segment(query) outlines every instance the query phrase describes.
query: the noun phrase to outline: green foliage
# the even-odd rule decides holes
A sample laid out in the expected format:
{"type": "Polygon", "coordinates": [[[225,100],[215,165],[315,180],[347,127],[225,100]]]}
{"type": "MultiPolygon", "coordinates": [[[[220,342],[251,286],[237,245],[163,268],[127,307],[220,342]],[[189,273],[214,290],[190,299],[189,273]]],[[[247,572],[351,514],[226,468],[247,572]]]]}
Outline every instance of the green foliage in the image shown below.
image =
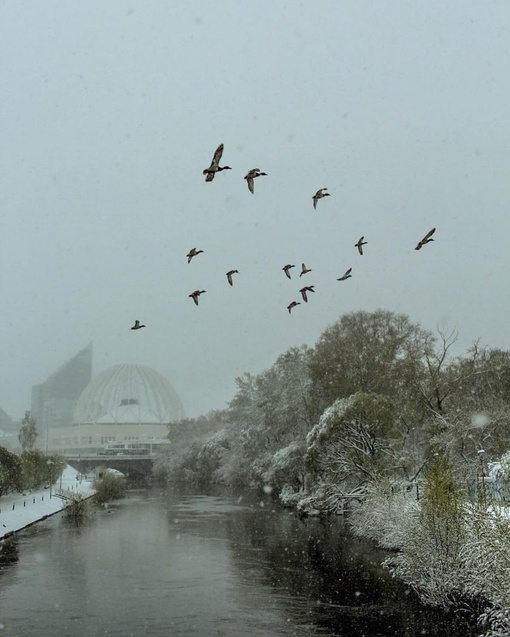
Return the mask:
{"type": "Polygon", "coordinates": [[[452,465],[444,455],[437,454],[425,474],[426,481],[421,501],[421,523],[426,534],[430,536],[436,549],[441,555],[446,563],[456,560],[465,537],[465,521],[466,515],[465,494],[461,489],[453,471],[452,465]]]}
{"type": "Polygon", "coordinates": [[[0,496],[7,494],[13,491],[17,491],[23,488],[22,464],[20,458],[15,454],[0,446],[0,496]]]}
{"type": "Polygon", "coordinates": [[[47,471],[47,467],[45,463],[46,458],[44,456],[40,451],[27,451],[22,452],[21,457],[23,480],[23,488],[30,489],[34,489],[40,486],[43,482],[47,482],[46,477],[47,471]]]}
{"type": "Polygon", "coordinates": [[[20,431],[18,437],[21,446],[22,452],[31,451],[34,449],[38,434],[36,427],[36,420],[31,415],[31,411],[25,411],[24,419],[22,419],[20,431]]]}
{"type": "Polygon", "coordinates": [[[311,353],[309,360],[309,370],[312,388],[314,414],[316,418],[338,399],[345,398],[358,392],[381,394],[400,401],[411,398],[410,388],[415,380],[424,374],[424,353],[430,349],[433,338],[431,333],[412,323],[406,315],[380,310],[373,312],[359,311],[343,315],[339,320],[324,331],[311,353]]]}
{"type": "Polygon", "coordinates": [[[98,503],[103,503],[113,499],[116,499],[124,496],[125,492],[125,479],[114,475],[106,470],[102,472],[102,477],[94,481],[94,487],[96,491],[93,499],[98,503]]]}
{"type": "Polygon", "coordinates": [[[22,472],[22,484],[23,488],[35,489],[46,483],[54,483],[60,476],[65,466],[65,460],[59,455],[47,456],[38,450],[32,450],[30,451],[25,451],[21,454],[22,472]]]}

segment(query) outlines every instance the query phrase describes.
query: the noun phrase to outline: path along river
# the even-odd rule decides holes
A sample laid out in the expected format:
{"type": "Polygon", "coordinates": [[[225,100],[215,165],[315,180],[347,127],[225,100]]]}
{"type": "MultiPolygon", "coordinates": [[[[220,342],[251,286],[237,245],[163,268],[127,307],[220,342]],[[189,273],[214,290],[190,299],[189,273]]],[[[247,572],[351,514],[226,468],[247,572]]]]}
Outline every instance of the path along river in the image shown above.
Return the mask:
{"type": "Polygon", "coordinates": [[[298,520],[293,512],[274,505],[268,497],[200,493],[154,490],[131,492],[113,507],[98,510],[82,523],[73,522],[58,514],[2,542],[0,560],[0,637],[44,636],[59,637],[140,636],[257,637],[331,635],[346,637],[410,636],[463,637],[479,633],[457,623],[455,617],[424,609],[407,589],[392,579],[380,565],[385,553],[351,536],[342,518],[298,520]]]}

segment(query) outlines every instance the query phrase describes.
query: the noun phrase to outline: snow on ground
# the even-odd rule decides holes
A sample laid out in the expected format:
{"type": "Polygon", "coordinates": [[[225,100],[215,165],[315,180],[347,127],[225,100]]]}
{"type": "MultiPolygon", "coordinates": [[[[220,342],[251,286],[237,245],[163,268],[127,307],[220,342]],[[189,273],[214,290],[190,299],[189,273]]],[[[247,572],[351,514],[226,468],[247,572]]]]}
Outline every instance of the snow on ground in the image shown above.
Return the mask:
{"type": "Polygon", "coordinates": [[[91,482],[83,478],[77,479],[77,471],[67,464],[61,477],[51,488],[40,489],[32,491],[27,490],[22,493],[13,493],[0,497],[0,539],[6,535],[19,530],[61,510],[66,507],[66,501],[56,495],[59,493],[80,494],[85,497],[92,496],[95,492],[91,482]]]}

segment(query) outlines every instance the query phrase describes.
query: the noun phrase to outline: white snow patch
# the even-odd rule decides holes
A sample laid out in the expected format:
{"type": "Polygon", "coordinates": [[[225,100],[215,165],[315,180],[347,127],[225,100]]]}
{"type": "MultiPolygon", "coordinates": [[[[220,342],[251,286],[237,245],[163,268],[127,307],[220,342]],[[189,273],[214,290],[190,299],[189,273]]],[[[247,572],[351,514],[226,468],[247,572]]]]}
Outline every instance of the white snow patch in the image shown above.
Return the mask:
{"type": "Polygon", "coordinates": [[[95,492],[92,482],[81,477],[71,466],[67,465],[61,477],[50,487],[21,493],[13,493],[0,497],[0,539],[5,536],[32,524],[64,509],[66,505],[66,501],[57,495],[60,493],[79,494],[85,497],[91,497],[95,492]]]}

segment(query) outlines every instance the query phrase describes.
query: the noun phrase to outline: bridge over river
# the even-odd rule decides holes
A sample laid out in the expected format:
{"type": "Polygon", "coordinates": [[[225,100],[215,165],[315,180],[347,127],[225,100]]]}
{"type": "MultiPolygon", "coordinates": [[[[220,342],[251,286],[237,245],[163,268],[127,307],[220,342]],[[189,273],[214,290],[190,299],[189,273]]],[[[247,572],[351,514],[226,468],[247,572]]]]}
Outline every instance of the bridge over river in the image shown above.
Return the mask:
{"type": "Polygon", "coordinates": [[[65,458],[68,464],[81,474],[86,474],[95,473],[99,467],[114,469],[123,473],[129,482],[135,482],[146,481],[151,478],[152,472],[153,460],[156,454],[141,455],[133,455],[123,454],[115,455],[93,454],[80,454],[66,454],[65,458]]]}

